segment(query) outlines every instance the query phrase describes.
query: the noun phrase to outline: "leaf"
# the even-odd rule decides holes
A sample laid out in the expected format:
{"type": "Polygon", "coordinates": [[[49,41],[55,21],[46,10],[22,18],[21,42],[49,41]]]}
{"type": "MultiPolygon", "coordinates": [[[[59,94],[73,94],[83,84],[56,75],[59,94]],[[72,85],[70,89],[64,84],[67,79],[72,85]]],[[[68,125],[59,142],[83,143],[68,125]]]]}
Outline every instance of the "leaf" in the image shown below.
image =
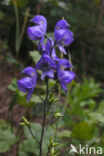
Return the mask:
{"type": "MultiPolygon", "coordinates": [[[[38,95],[33,95],[31,99],[31,102],[36,104],[37,103],[41,103],[42,101],[38,95]]],[[[40,96],[44,99],[46,97],[44,96],[40,96]]]]}
{"type": "Polygon", "coordinates": [[[31,140],[29,139],[27,140],[26,140],[21,143],[20,142],[19,149],[19,156],[30,156],[29,152],[30,153],[33,153],[37,155],[39,154],[39,149],[38,145],[36,141],[32,139],[31,140]]]}
{"type": "Polygon", "coordinates": [[[67,3],[59,1],[58,4],[59,7],[65,10],[68,10],[69,8],[67,5],[67,3]]]}
{"type": "Polygon", "coordinates": [[[90,123],[100,123],[98,122],[104,123],[104,116],[102,114],[95,112],[91,112],[93,113],[89,113],[90,119],[90,123]]]}
{"type": "MultiPolygon", "coordinates": [[[[35,137],[36,135],[37,140],[40,140],[40,136],[42,128],[42,126],[40,124],[36,123],[31,123],[31,129],[34,135],[35,137]]],[[[33,138],[29,131],[28,127],[26,125],[24,128],[24,132],[27,139],[32,139],[33,138]]]]}
{"type": "Polygon", "coordinates": [[[72,132],[72,137],[77,138],[81,140],[90,140],[93,136],[94,127],[92,127],[86,122],[81,122],[77,124],[76,124],[72,132]]]}
{"type": "Polygon", "coordinates": [[[8,151],[12,146],[14,144],[18,141],[18,137],[15,136],[10,130],[10,129],[6,123],[0,122],[0,153],[3,153],[8,151]]]}
{"type": "MultiPolygon", "coordinates": [[[[36,140],[37,140],[40,141],[42,126],[40,124],[36,123],[31,123],[31,130],[34,135],[36,138],[36,139],[35,141],[33,138],[28,128],[28,127],[25,126],[24,129],[24,133],[27,140],[23,141],[20,145],[19,150],[19,156],[24,156],[26,152],[27,153],[35,153],[37,156],[39,153],[39,146],[36,140]]],[[[50,126],[49,128],[45,130],[43,141],[43,147],[42,145],[43,151],[43,155],[45,155],[47,151],[49,142],[50,136],[54,135],[54,131],[50,126]]]]}
{"type": "Polygon", "coordinates": [[[52,87],[55,85],[56,81],[52,79],[49,79],[49,86],[52,87]]]}
{"type": "Polygon", "coordinates": [[[104,108],[103,110],[104,106],[104,100],[100,102],[99,105],[98,109],[96,111],[92,112],[89,113],[90,121],[90,123],[96,123],[101,122],[99,123],[104,123],[104,108]]]}
{"type": "Polygon", "coordinates": [[[34,50],[36,51],[32,51],[31,50],[30,55],[35,63],[36,63],[40,60],[41,56],[39,53],[39,51],[34,50]]]}
{"type": "Polygon", "coordinates": [[[60,138],[70,138],[71,136],[71,131],[67,130],[63,130],[63,131],[57,133],[57,136],[60,138]]]}
{"type": "Polygon", "coordinates": [[[99,105],[98,110],[97,108],[96,112],[103,115],[104,117],[104,100],[100,102],[99,105]]]}
{"type": "Polygon", "coordinates": [[[11,83],[8,87],[9,90],[13,91],[17,91],[18,89],[17,83],[17,79],[15,78],[14,78],[11,83]]]}

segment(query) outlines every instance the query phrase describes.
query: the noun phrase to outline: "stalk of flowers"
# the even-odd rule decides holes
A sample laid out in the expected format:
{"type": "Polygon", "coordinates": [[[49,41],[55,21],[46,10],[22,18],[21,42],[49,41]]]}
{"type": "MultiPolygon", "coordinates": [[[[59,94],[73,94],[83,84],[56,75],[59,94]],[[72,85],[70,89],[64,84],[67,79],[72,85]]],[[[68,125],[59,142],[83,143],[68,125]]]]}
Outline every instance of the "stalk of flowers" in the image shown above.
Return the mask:
{"type": "Polygon", "coordinates": [[[73,34],[69,29],[70,26],[67,21],[63,19],[57,22],[54,31],[54,39],[47,37],[47,33],[46,35],[47,29],[47,21],[45,17],[41,15],[36,15],[31,21],[36,25],[32,26],[28,27],[28,28],[27,32],[30,39],[36,41],[37,41],[38,50],[41,54],[41,58],[40,59],[37,63],[35,67],[36,68],[30,67],[28,67],[23,70],[22,73],[23,74],[29,75],[19,80],[17,83],[20,91],[28,93],[27,94],[27,103],[29,102],[33,93],[34,92],[37,81],[37,70],[41,70],[42,71],[41,76],[41,80],[46,80],[47,89],[46,92],[46,97],[44,101],[44,111],[43,120],[42,131],[40,141],[40,151],[39,156],[43,155],[42,154],[42,144],[43,140],[45,123],[46,115],[46,109],[48,100],[49,88],[48,83],[48,79],[54,79],[59,82],[62,88],[65,92],[66,95],[67,93],[67,84],[71,83],[75,76],[75,72],[68,70],[73,67],[72,66],[70,62],[66,59],[60,59],[56,54],[56,49],[58,46],[59,51],[66,55],[67,53],[65,49],[65,46],[69,46],[73,41],[73,34]],[[44,39],[47,39],[47,43],[45,45],[44,43],[44,39]],[[57,76],[56,80],[55,78],[55,73],[57,76]]]}

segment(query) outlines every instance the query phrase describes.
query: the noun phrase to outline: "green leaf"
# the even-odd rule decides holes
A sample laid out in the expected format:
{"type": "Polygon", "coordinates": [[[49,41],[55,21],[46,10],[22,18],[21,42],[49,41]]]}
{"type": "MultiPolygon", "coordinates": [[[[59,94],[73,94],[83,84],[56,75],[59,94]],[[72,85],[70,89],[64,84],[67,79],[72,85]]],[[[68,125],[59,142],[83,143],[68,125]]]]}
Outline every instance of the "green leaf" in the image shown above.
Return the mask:
{"type": "Polygon", "coordinates": [[[98,122],[104,123],[104,116],[102,114],[95,112],[91,112],[93,113],[89,113],[90,119],[90,123],[100,123],[98,122]]]}
{"type": "MultiPolygon", "coordinates": [[[[24,133],[27,140],[23,141],[20,145],[19,152],[19,156],[23,156],[26,152],[31,153],[35,153],[37,156],[39,153],[39,146],[36,140],[37,140],[40,141],[42,126],[40,124],[36,123],[31,123],[31,130],[34,135],[36,138],[36,139],[35,141],[33,138],[27,126],[24,127],[24,133]]],[[[45,131],[43,141],[43,147],[42,145],[43,151],[43,155],[46,154],[46,153],[48,149],[48,147],[50,136],[54,135],[55,132],[54,131],[51,127],[48,127],[45,131]]]]}
{"type": "Polygon", "coordinates": [[[88,123],[84,122],[79,122],[81,123],[76,124],[72,132],[72,137],[77,138],[81,140],[90,140],[93,136],[94,127],[91,127],[88,123]]]}
{"type": "Polygon", "coordinates": [[[17,91],[18,89],[17,83],[17,79],[15,78],[14,78],[11,83],[8,87],[9,90],[13,91],[17,91]]]}
{"type": "Polygon", "coordinates": [[[99,105],[98,110],[97,108],[96,112],[103,115],[104,117],[104,100],[100,102],[99,105]]]}
{"type": "MultiPolygon", "coordinates": [[[[42,101],[38,95],[33,95],[31,99],[31,102],[34,103],[41,103],[42,101]]],[[[46,97],[44,96],[40,96],[44,99],[46,97]]]]}
{"type": "Polygon", "coordinates": [[[36,51],[32,51],[31,50],[30,55],[35,63],[36,63],[40,60],[41,56],[39,53],[39,51],[34,50],[36,51]]]}
{"type": "MultiPolygon", "coordinates": [[[[40,136],[42,128],[42,126],[40,124],[36,123],[31,123],[30,127],[31,126],[32,133],[33,131],[34,136],[36,136],[37,140],[40,140],[40,136]]],[[[24,132],[27,139],[32,139],[33,138],[29,131],[28,127],[26,125],[24,128],[24,132]]]]}
{"type": "Polygon", "coordinates": [[[56,81],[52,79],[49,79],[49,83],[50,87],[53,87],[55,85],[56,81]]]}
{"type": "Polygon", "coordinates": [[[30,156],[31,153],[34,153],[35,156],[35,154],[38,155],[39,153],[39,149],[38,145],[36,141],[32,139],[27,139],[29,140],[26,140],[21,143],[20,142],[19,149],[19,156],[30,156]],[[29,155],[29,153],[30,153],[30,154],[29,155]]]}
{"type": "Polygon", "coordinates": [[[0,122],[0,153],[3,153],[8,151],[12,146],[14,144],[18,141],[18,137],[15,136],[10,130],[10,129],[6,123],[0,122]]]}
{"type": "Polygon", "coordinates": [[[70,138],[71,136],[71,131],[67,130],[63,130],[63,131],[57,133],[57,136],[60,138],[70,138]]]}

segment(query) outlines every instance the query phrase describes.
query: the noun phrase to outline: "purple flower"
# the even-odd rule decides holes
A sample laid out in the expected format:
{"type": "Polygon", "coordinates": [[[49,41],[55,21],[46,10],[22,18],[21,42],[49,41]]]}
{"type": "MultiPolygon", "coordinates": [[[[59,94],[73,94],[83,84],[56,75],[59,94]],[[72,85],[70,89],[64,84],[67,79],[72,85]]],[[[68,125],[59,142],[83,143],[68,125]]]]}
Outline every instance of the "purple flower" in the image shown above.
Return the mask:
{"type": "Polygon", "coordinates": [[[46,34],[47,28],[47,21],[45,17],[41,15],[38,15],[34,17],[31,21],[40,26],[42,31],[45,33],[43,34],[46,34]]]}
{"type": "Polygon", "coordinates": [[[41,54],[46,54],[53,58],[53,60],[54,60],[58,61],[59,59],[56,54],[54,46],[54,42],[52,38],[50,37],[47,41],[46,45],[42,43],[44,42],[40,41],[38,45],[38,49],[43,53],[41,54]]]}
{"type": "Polygon", "coordinates": [[[57,66],[57,70],[59,71],[63,71],[67,68],[73,68],[73,67],[70,62],[66,59],[60,59],[57,66]]]}
{"type": "Polygon", "coordinates": [[[75,73],[71,71],[63,71],[62,73],[61,71],[58,77],[61,84],[61,86],[67,95],[67,84],[71,83],[71,82],[74,78],[75,77],[75,73]]]}
{"type": "Polygon", "coordinates": [[[39,40],[44,39],[45,33],[46,35],[47,26],[47,22],[44,16],[40,15],[38,15],[34,17],[31,21],[35,23],[37,25],[35,26],[30,26],[27,31],[27,32],[29,36],[29,38],[35,41],[39,40]]]}
{"type": "Polygon", "coordinates": [[[67,71],[64,69],[68,68],[72,68],[72,66],[69,61],[65,59],[61,59],[58,63],[57,68],[58,79],[60,82],[61,86],[65,92],[66,94],[67,92],[67,84],[71,82],[74,78],[75,77],[75,73],[71,71],[67,71]]]}
{"type": "Polygon", "coordinates": [[[27,96],[27,101],[26,99],[27,103],[29,102],[33,92],[36,85],[37,79],[37,73],[35,69],[31,67],[29,67],[25,68],[22,72],[22,74],[26,74],[29,75],[19,80],[17,83],[19,90],[23,92],[27,92],[28,93],[27,96]]]}
{"type": "Polygon", "coordinates": [[[42,70],[41,80],[42,78],[42,80],[47,76],[50,78],[54,78],[54,69],[56,69],[56,62],[55,64],[54,60],[51,59],[48,55],[44,54],[43,54],[41,58],[36,65],[36,69],[41,70],[42,70]]]}
{"type": "Polygon", "coordinates": [[[70,26],[66,20],[63,19],[61,20],[56,23],[55,30],[62,29],[68,29],[70,26]]]}
{"type": "Polygon", "coordinates": [[[66,29],[57,29],[59,30],[55,30],[54,37],[55,35],[55,40],[57,44],[60,51],[61,52],[65,54],[66,54],[66,50],[65,50],[64,46],[66,46],[70,45],[73,41],[74,39],[73,38],[73,34],[70,30],[66,29]]]}

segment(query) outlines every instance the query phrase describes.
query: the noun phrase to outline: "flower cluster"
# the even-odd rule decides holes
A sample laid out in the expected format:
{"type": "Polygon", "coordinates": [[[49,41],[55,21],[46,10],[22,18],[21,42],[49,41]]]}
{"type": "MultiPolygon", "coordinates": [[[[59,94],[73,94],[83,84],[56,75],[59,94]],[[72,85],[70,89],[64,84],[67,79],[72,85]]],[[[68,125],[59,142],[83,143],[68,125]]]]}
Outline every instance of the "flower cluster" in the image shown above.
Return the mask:
{"type": "Polygon", "coordinates": [[[37,79],[37,71],[35,70],[40,70],[42,71],[41,78],[43,81],[46,77],[54,79],[53,78],[55,73],[57,74],[57,78],[59,81],[63,90],[67,93],[67,84],[71,82],[74,78],[75,77],[75,73],[69,70],[73,67],[72,66],[71,63],[66,59],[60,59],[56,54],[55,48],[58,47],[59,51],[65,54],[67,54],[65,47],[66,46],[70,45],[73,41],[73,34],[69,29],[70,26],[67,21],[63,19],[57,22],[55,27],[54,34],[54,41],[50,36],[50,38],[46,36],[47,28],[47,21],[45,17],[41,15],[37,15],[31,20],[35,25],[29,27],[27,32],[30,39],[36,41],[38,41],[38,49],[41,54],[41,58],[40,59],[37,63],[35,69],[31,67],[27,67],[22,73],[23,74],[27,74],[28,76],[21,79],[17,82],[18,86],[20,91],[25,92],[27,92],[27,102],[29,101],[31,97],[33,92],[36,85],[37,79]],[[47,39],[47,43],[45,45],[44,42],[45,37],[47,39]]]}

